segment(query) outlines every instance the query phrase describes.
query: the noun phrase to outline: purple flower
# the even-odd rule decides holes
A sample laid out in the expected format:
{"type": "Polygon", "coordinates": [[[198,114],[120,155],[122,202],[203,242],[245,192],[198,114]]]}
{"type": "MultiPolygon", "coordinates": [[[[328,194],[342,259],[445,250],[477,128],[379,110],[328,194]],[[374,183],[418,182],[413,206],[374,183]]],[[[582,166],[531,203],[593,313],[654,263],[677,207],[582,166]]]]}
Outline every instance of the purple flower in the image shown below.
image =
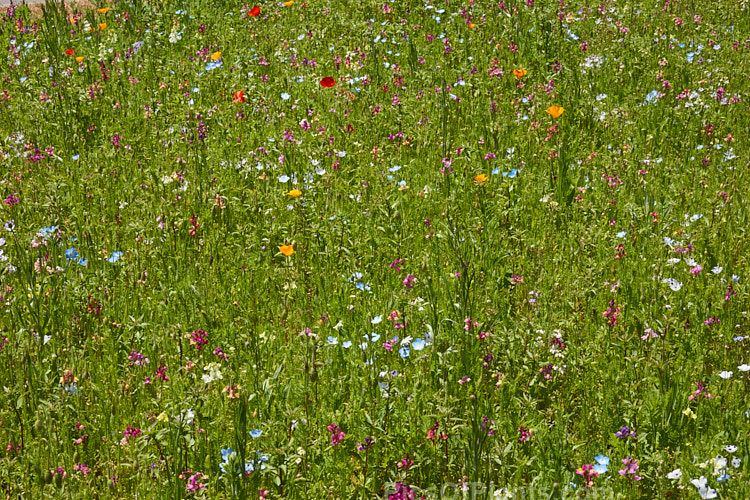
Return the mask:
{"type": "Polygon", "coordinates": [[[628,426],[623,426],[619,431],[615,433],[615,436],[623,440],[627,439],[629,437],[636,437],[636,436],[635,432],[630,430],[628,426]]]}

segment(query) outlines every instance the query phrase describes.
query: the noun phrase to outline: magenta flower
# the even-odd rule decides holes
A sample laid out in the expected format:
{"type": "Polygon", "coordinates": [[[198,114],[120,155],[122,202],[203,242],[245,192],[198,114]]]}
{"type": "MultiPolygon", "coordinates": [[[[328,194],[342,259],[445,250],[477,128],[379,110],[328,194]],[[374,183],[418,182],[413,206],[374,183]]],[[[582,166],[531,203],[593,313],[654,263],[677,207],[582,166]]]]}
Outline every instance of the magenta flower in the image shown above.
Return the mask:
{"type": "Polygon", "coordinates": [[[404,281],[403,280],[403,285],[409,289],[412,289],[414,285],[417,281],[416,277],[412,275],[407,275],[404,281]]]}
{"type": "Polygon", "coordinates": [[[584,481],[587,487],[590,488],[594,485],[593,481],[593,477],[599,476],[597,471],[593,471],[593,464],[586,464],[576,470],[576,474],[583,476],[584,481]]]}
{"type": "Polygon", "coordinates": [[[339,427],[335,424],[330,424],[326,429],[332,433],[331,438],[331,446],[336,446],[341,443],[344,439],[346,435],[345,433],[341,431],[339,427]]]}
{"type": "Polygon", "coordinates": [[[521,435],[519,441],[520,442],[522,443],[526,441],[531,439],[533,437],[533,433],[527,428],[523,427],[519,427],[518,430],[521,435]]]}

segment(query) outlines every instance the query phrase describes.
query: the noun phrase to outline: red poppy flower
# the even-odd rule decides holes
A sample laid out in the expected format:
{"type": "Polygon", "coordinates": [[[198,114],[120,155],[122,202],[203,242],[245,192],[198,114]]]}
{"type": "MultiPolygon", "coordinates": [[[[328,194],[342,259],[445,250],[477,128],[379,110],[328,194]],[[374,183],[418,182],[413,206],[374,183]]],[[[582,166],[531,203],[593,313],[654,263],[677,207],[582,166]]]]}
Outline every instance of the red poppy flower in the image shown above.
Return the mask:
{"type": "Polygon", "coordinates": [[[320,82],[321,87],[329,88],[334,87],[336,83],[334,79],[331,77],[324,77],[320,82]]]}
{"type": "Polygon", "coordinates": [[[252,17],[256,17],[260,15],[260,7],[256,5],[249,11],[249,15],[252,17]]]}
{"type": "Polygon", "coordinates": [[[236,103],[240,103],[245,102],[247,98],[246,97],[244,91],[241,90],[233,93],[233,102],[236,103]]]}
{"type": "Polygon", "coordinates": [[[71,56],[75,54],[75,50],[73,49],[67,49],[69,50],[65,50],[65,54],[69,56],[71,56]]]}

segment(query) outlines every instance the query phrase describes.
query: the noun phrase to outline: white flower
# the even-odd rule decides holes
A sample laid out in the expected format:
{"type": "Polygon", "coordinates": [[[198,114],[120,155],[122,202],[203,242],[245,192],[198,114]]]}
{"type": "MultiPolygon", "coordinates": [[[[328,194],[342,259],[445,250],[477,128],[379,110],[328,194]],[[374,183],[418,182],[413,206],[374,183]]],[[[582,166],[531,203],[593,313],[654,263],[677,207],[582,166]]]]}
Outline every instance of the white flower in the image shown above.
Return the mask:
{"type": "Polygon", "coordinates": [[[732,377],[733,373],[734,372],[728,371],[721,371],[723,372],[719,373],[719,376],[724,379],[728,379],[732,377]]]}
{"type": "Polygon", "coordinates": [[[720,455],[719,455],[711,460],[712,464],[713,462],[714,467],[717,472],[720,470],[725,468],[727,464],[727,459],[724,457],[720,455]]]}
{"type": "Polygon", "coordinates": [[[697,266],[698,264],[694,259],[690,258],[685,258],[685,262],[688,266],[693,267],[697,266]]]}
{"type": "Polygon", "coordinates": [[[193,409],[186,409],[188,410],[183,410],[177,418],[177,423],[183,423],[187,425],[191,425],[194,419],[195,415],[193,409]]]}
{"type": "Polygon", "coordinates": [[[737,446],[731,445],[726,445],[724,448],[727,452],[732,453],[733,453],[738,450],[737,446]]]}
{"type": "Polygon", "coordinates": [[[699,495],[703,499],[712,499],[717,497],[717,492],[709,487],[707,485],[707,480],[703,475],[698,479],[693,479],[689,481],[698,488],[699,495]]]}
{"type": "Polygon", "coordinates": [[[497,500],[503,500],[512,498],[513,494],[510,490],[503,488],[494,491],[494,499],[497,500]]]}
{"type": "Polygon", "coordinates": [[[375,325],[381,323],[382,321],[382,315],[378,315],[371,320],[371,324],[375,325]]]}
{"type": "Polygon", "coordinates": [[[716,266],[711,269],[711,271],[715,274],[719,274],[722,272],[723,268],[724,267],[718,266],[716,266]]]}
{"type": "Polygon", "coordinates": [[[678,468],[669,473],[666,477],[669,479],[679,479],[682,475],[681,469],[678,468]]]}
{"type": "Polygon", "coordinates": [[[219,363],[213,362],[204,367],[204,371],[207,371],[208,373],[202,376],[203,382],[207,384],[212,382],[224,378],[220,370],[221,366],[219,363]]]}
{"type": "Polygon", "coordinates": [[[738,369],[743,372],[750,371],[750,365],[746,364],[744,364],[739,366],[738,365],[738,369]]]}
{"type": "Polygon", "coordinates": [[[682,260],[679,258],[671,258],[666,261],[668,265],[669,264],[675,264],[680,262],[682,260]]]}
{"type": "Polygon", "coordinates": [[[734,458],[731,463],[734,468],[739,468],[741,464],[741,460],[738,458],[734,458]]]}

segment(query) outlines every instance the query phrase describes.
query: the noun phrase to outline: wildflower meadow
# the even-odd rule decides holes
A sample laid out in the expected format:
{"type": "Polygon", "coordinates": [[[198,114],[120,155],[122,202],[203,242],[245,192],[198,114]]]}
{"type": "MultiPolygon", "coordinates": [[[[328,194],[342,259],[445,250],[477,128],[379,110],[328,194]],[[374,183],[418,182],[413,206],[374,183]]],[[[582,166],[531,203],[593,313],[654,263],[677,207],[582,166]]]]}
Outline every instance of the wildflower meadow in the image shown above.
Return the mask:
{"type": "Polygon", "coordinates": [[[750,1],[634,0],[316,0],[254,3],[196,0],[120,0],[113,3],[14,5],[0,8],[0,477],[0,497],[11,499],[416,499],[750,498],[750,206],[750,1]]]}

